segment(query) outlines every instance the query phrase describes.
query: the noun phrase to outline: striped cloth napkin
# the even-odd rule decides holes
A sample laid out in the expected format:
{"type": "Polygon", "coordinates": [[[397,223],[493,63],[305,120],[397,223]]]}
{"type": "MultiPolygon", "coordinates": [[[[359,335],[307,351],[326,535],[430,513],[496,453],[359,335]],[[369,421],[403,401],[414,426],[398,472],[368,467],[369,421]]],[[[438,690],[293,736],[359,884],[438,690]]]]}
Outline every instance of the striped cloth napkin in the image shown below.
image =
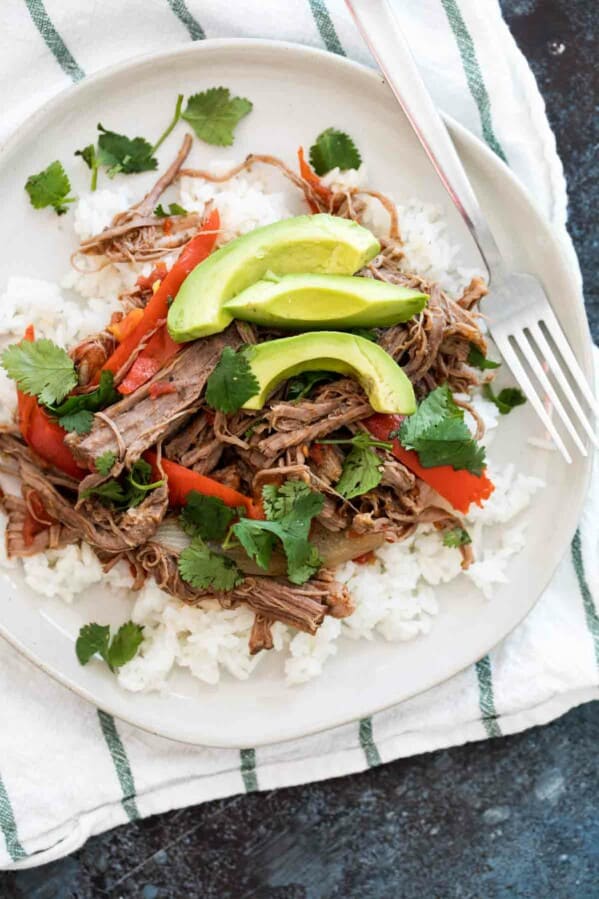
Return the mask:
{"type": "MultiPolygon", "coordinates": [[[[154,737],[113,719],[48,678],[6,645],[0,645],[0,691],[3,722],[0,732],[0,866],[7,868],[36,866],[73,852],[91,835],[139,817],[244,791],[280,787],[358,771],[390,760],[459,743],[512,733],[550,720],[577,704],[599,697],[599,622],[595,601],[599,594],[599,526],[591,511],[599,505],[599,481],[596,477],[580,528],[551,585],[531,614],[503,644],[468,670],[423,695],[367,719],[291,743],[241,751],[194,748],[154,737]]],[[[309,44],[373,64],[340,0],[239,0],[227,3],[217,0],[104,0],[99,4],[82,4],[76,0],[2,0],[0,71],[3,97],[1,140],[30,113],[63,88],[112,63],[190,40],[236,36],[277,38],[309,44]]],[[[396,0],[412,45],[428,47],[434,34],[434,54],[421,54],[422,71],[437,103],[483,139],[521,178],[561,237],[566,253],[574,254],[565,228],[566,196],[562,169],[534,78],[503,22],[496,0],[396,0]]]]}

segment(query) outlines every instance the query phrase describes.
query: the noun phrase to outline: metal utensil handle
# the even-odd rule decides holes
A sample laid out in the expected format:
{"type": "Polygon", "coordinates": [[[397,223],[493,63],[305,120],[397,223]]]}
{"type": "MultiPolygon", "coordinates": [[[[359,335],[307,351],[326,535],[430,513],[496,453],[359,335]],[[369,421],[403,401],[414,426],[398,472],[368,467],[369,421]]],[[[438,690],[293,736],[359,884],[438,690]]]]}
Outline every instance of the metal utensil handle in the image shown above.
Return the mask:
{"type": "Polygon", "coordinates": [[[498,279],[504,268],[503,259],[450,137],[419,72],[407,40],[401,29],[398,18],[386,0],[346,0],[347,5],[364,39],[419,139],[440,179],[465,222],[482,256],[491,279],[498,279]]]}

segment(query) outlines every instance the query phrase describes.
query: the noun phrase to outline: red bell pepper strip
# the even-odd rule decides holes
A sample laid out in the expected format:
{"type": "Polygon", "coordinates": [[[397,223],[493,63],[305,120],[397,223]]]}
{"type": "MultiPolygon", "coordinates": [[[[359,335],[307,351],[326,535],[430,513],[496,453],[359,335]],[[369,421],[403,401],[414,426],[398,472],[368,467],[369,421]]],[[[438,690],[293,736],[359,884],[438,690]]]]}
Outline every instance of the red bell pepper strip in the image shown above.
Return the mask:
{"type": "Polygon", "coordinates": [[[175,297],[185,278],[196,266],[208,256],[214,245],[220,224],[219,210],[214,209],[203,224],[200,232],[184,247],[175,263],[166,275],[144,309],[143,317],[135,329],[117,348],[104,365],[104,370],[108,370],[116,374],[127,361],[139,343],[167,317],[170,300],[175,297]]]}
{"type": "MultiPolygon", "coordinates": [[[[332,196],[332,191],[322,183],[319,177],[314,171],[305,159],[303,147],[300,146],[297,152],[299,165],[299,169],[301,177],[310,184],[314,191],[324,202],[328,203],[332,196]]],[[[309,205],[313,213],[318,213],[320,208],[312,201],[308,200],[309,205]]]]}
{"type": "Polygon", "coordinates": [[[172,358],[177,354],[182,345],[174,341],[168,332],[166,325],[163,325],[152,337],[144,349],[139,355],[117,388],[123,396],[132,393],[149,380],[172,358]]]}
{"type": "MultiPolygon", "coordinates": [[[[245,508],[248,517],[254,519],[263,519],[264,515],[260,504],[249,497],[217,481],[169,460],[163,458],[161,462],[162,468],[168,480],[169,502],[171,506],[176,507],[185,506],[188,494],[193,490],[206,496],[211,496],[219,498],[228,506],[232,508],[241,507],[245,508]]],[[[149,451],[144,454],[145,460],[152,466],[153,476],[157,479],[163,477],[157,464],[157,455],[153,452],[149,451]]]]}
{"type": "Polygon", "coordinates": [[[396,438],[390,438],[390,434],[397,430],[403,420],[402,416],[383,414],[375,414],[363,422],[376,439],[393,441],[393,455],[422,480],[434,489],[458,511],[467,513],[472,502],[481,507],[495,489],[485,472],[478,476],[466,470],[456,470],[449,465],[438,466],[427,468],[422,466],[415,451],[405,449],[396,438]]]}
{"type": "MultiPolygon", "coordinates": [[[[43,459],[72,477],[81,480],[88,472],[79,467],[69,449],[64,443],[66,431],[48,416],[35,397],[26,394],[18,390],[18,418],[20,431],[27,444],[43,459]]],[[[25,332],[24,340],[31,341],[35,340],[33,326],[28,326],[25,332]]]]}

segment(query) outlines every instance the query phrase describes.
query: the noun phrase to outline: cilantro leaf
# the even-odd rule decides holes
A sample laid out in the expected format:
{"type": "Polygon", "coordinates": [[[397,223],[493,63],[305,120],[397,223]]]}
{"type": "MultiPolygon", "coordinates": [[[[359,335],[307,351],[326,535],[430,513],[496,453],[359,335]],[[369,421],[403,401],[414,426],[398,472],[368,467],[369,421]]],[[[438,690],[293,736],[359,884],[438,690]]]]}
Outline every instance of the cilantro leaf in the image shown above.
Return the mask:
{"type": "Polygon", "coordinates": [[[335,376],[329,372],[323,371],[308,371],[300,374],[288,381],[286,397],[289,402],[298,402],[305,397],[309,395],[318,382],[319,383],[333,380],[335,376]]]}
{"type": "Polygon", "coordinates": [[[338,493],[346,499],[350,499],[374,489],[380,482],[382,478],[382,462],[374,450],[368,447],[355,446],[345,458],[341,476],[335,487],[338,493]]]}
{"type": "Polygon", "coordinates": [[[96,190],[97,186],[97,181],[99,162],[95,147],[92,143],[80,150],[76,150],[74,155],[82,157],[83,160],[91,171],[91,182],[90,187],[92,192],[96,190]]]}
{"type": "Polygon", "coordinates": [[[181,513],[180,520],[184,531],[190,536],[198,536],[205,540],[214,540],[219,541],[223,540],[232,521],[235,516],[235,511],[229,507],[218,497],[206,496],[192,489],[187,495],[186,504],[181,513]]]}
{"type": "Polygon", "coordinates": [[[30,199],[31,204],[36,210],[50,206],[54,208],[59,216],[67,212],[67,204],[74,202],[74,198],[68,196],[71,189],[70,181],[61,163],[57,160],[47,166],[47,168],[36,174],[29,177],[26,182],[25,187],[30,199]]]}
{"type": "Polygon", "coordinates": [[[231,590],[243,581],[243,576],[233,561],[210,550],[199,537],[196,537],[190,545],[181,552],[178,565],[180,574],[183,579],[197,589],[212,589],[218,591],[226,591],[231,590]]]}
{"type": "MultiPolygon", "coordinates": [[[[148,492],[165,484],[163,479],[151,483],[152,469],[151,465],[141,458],[135,462],[130,471],[123,475],[118,479],[112,478],[98,485],[89,488],[81,493],[81,498],[97,497],[104,502],[116,505],[120,509],[126,509],[133,508],[141,504],[148,492]]],[[[99,473],[108,474],[116,458],[113,453],[105,453],[96,461],[96,468],[100,462],[103,470],[99,473]],[[107,467],[112,455],[114,458],[111,465],[107,467]]]]}
{"type": "Polygon", "coordinates": [[[156,159],[153,155],[153,148],[145,138],[139,137],[131,138],[106,129],[99,122],[98,127],[99,132],[97,156],[98,164],[107,167],[109,178],[120,172],[127,174],[155,170],[158,164],[156,159]]]}
{"type": "Polygon", "coordinates": [[[143,628],[139,625],[129,621],[119,627],[118,631],[112,639],[105,658],[109,665],[112,669],[119,668],[131,660],[136,654],[143,640],[143,628]]]}
{"type": "Polygon", "coordinates": [[[77,411],[63,415],[58,419],[58,423],[62,428],[68,432],[75,432],[80,435],[84,435],[90,432],[93,422],[93,413],[87,410],[82,409],[77,411]]]}
{"type": "Polygon", "coordinates": [[[210,144],[218,146],[230,146],[233,142],[233,133],[236,126],[241,119],[251,111],[253,105],[249,100],[239,97],[230,97],[230,89],[223,87],[216,87],[194,95],[188,98],[187,104],[182,116],[192,127],[199,138],[210,144]]]}
{"type": "Polygon", "coordinates": [[[218,363],[207,381],[206,394],[206,401],[213,408],[229,413],[235,412],[251,397],[259,392],[260,386],[243,349],[236,353],[231,347],[225,347],[218,363]]]}
{"type": "Polygon", "coordinates": [[[468,532],[462,527],[457,526],[447,531],[446,530],[443,536],[443,544],[448,547],[457,548],[461,546],[470,544],[472,541],[468,532]]]}
{"type": "Polygon", "coordinates": [[[109,626],[103,626],[96,623],[91,623],[81,627],[75,646],[77,657],[81,665],[86,665],[95,653],[99,653],[105,659],[108,649],[110,636],[110,631],[109,626]]]}
{"type": "Polygon", "coordinates": [[[324,501],[322,494],[312,491],[308,485],[301,481],[289,480],[280,487],[268,485],[262,490],[267,521],[243,519],[232,526],[232,531],[251,557],[263,568],[267,568],[276,538],[280,540],[287,558],[287,576],[292,583],[301,584],[310,578],[323,563],[316,549],[308,540],[312,519],[322,512],[324,501]]]}
{"type": "Polygon", "coordinates": [[[61,402],[64,398],[77,384],[77,377],[73,361],[66,351],[47,338],[33,341],[24,340],[5,349],[0,362],[10,378],[16,381],[18,388],[26,394],[36,396],[43,404],[48,405],[61,402]]]}
{"type": "Polygon", "coordinates": [[[469,347],[470,347],[467,362],[470,365],[481,370],[491,370],[500,367],[501,363],[487,359],[476,344],[470,342],[469,347]]]}
{"type": "Polygon", "coordinates": [[[427,468],[450,464],[455,470],[464,469],[480,476],[484,467],[485,459],[485,449],[474,441],[464,421],[464,411],[454,402],[449,386],[443,385],[433,390],[419,406],[414,414],[405,418],[399,430],[399,440],[405,448],[414,450],[418,453],[420,464],[427,468]]]}
{"type": "Polygon", "coordinates": [[[95,464],[96,471],[100,474],[105,476],[109,474],[116,461],[116,453],[111,451],[107,451],[96,459],[95,464]]]}
{"type": "Polygon", "coordinates": [[[187,215],[188,211],[179,204],[175,202],[176,203],[170,203],[168,207],[168,211],[164,209],[163,204],[158,204],[154,210],[154,216],[161,218],[165,218],[170,216],[183,215],[187,215]]]}
{"type": "Polygon", "coordinates": [[[486,383],[483,387],[483,396],[495,404],[501,414],[509,414],[514,408],[523,404],[526,402],[526,398],[522,391],[518,388],[504,388],[496,396],[490,384],[486,383]]]}
{"type": "Polygon", "coordinates": [[[67,431],[75,430],[80,434],[88,433],[91,429],[93,422],[93,413],[102,409],[121,398],[114,387],[113,373],[109,371],[102,371],[97,388],[90,392],[67,397],[60,405],[49,406],[49,411],[58,419],[58,423],[67,431]]]}
{"type": "Polygon", "coordinates": [[[314,144],[310,147],[309,156],[310,163],[317,174],[321,176],[326,174],[333,169],[337,167],[342,170],[355,169],[361,165],[361,156],[352,139],[346,133],[331,127],[323,131],[317,138],[314,144]]]}
{"type": "Polygon", "coordinates": [[[92,623],[83,626],[80,630],[75,647],[77,656],[81,665],[86,665],[95,654],[99,654],[109,666],[113,670],[125,664],[135,656],[143,638],[143,627],[130,621],[122,624],[111,641],[109,626],[92,623]]]}
{"type": "Polygon", "coordinates": [[[268,569],[273,549],[276,543],[276,539],[280,534],[280,529],[275,525],[271,526],[271,522],[259,522],[257,528],[250,524],[248,519],[244,519],[241,527],[233,526],[233,532],[249,556],[262,568],[268,569]]]}

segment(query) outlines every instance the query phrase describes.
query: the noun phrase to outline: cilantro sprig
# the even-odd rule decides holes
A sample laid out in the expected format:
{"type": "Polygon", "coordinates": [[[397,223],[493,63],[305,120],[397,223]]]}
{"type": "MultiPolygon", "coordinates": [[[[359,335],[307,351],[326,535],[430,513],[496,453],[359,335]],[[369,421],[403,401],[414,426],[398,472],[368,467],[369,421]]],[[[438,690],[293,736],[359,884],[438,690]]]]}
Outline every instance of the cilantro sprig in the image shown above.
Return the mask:
{"type": "Polygon", "coordinates": [[[258,381],[252,370],[244,348],[236,352],[230,347],[225,347],[217,365],[207,381],[206,392],[206,401],[212,408],[229,413],[236,412],[251,397],[259,392],[260,386],[258,381]]]}
{"type": "Polygon", "coordinates": [[[97,388],[86,394],[81,394],[67,397],[63,402],[58,405],[48,407],[50,412],[57,418],[59,425],[68,431],[76,431],[79,435],[87,434],[91,429],[93,422],[93,413],[105,408],[121,397],[114,387],[112,372],[104,370],[101,374],[97,388]]]}
{"type": "Polygon", "coordinates": [[[303,481],[288,480],[280,487],[268,485],[263,488],[263,498],[267,521],[261,521],[244,518],[232,526],[232,532],[242,545],[250,557],[261,567],[267,570],[274,547],[279,539],[287,558],[287,576],[292,583],[301,584],[308,580],[323,564],[316,548],[309,542],[309,534],[312,521],[323,510],[324,496],[312,490],[303,481]]]}
{"type": "Polygon", "coordinates": [[[222,541],[225,537],[231,523],[237,514],[236,510],[229,507],[218,497],[206,496],[192,489],[187,496],[185,505],[180,516],[180,521],[184,531],[190,536],[194,537],[198,536],[204,540],[222,541]]]}
{"type": "Polygon", "coordinates": [[[313,389],[317,384],[333,380],[335,376],[326,371],[306,371],[292,378],[288,381],[286,395],[287,400],[295,403],[310,395],[313,389]]]}
{"type": "MultiPolygon", "coordinates": [[[[114,505],[121,510],[137,507],[144,500],[147,493],[163,485],[164,479],[151,482],[152,466],[144,460],[137,460],[130,470],[119,478],[112,478],[98,485],[89,488],[81,493],[82,498],[98,497],[104,504],[114,505]]],[[[101,474],[108,473],[114,462],[108,468],[108,462],[112,460],[106,458],[107,454],[103,454],[96,462],[96,469],[100,462],[102,469],[101,474]]]]}
{"type": "Polygon", "coordinates": [[[443,539],[443,543],[446,547],[455,548],[466,545],[471,544],[472,540],[467,530],[459,526],[453,528],[444,532],[443,539]]]}
{"type": "Polygon", "coordinates": [[[95,464],[96,471],[103,476],[107,476],[115,464],[117,457],[116,453],[110,451],[106,451],[96,459],[95,464]]]}
{"type": "Polygon", "coordinates": [[[71,187],[69,179],[60,161],[56,160],[48,165],[44,170],[29,177],[26,182],[25,189],[29,196],[31,204],[36,210],[47,207],[52,207],[59,216],[66,213],[70,203],[74,202],[75,198],[70,196],[71,187]]]}
{"type": "Polygon", "coordinates": [[[252,110],[253,104],[249,100],[239,97],[232,97],[229,89],[221,86],[209,89],[189,97],[182,118],[190,124],[198,137],[207,143],[218,146],[230,146],[233,142],[234,129],[242,118],[252,110]]]}
{"type": "Polygon", "coordinates": [[[502,415],[508,414],[516,407],[522,405],[526,402],[526,397],[520,389],[515,387],[502,389],[498,394],[495,394],[490,384],[486,383],[483,387],[483,393],[484,397],[494,403],[502,415]]]}
{"type": "Polygon", "coordinates": [[[426,468],[446,465],[450,465],[456,470],[464,469],[481,476],[485,462],[485,450],[472,437],[464,421],[464,410],[455,403],[448,385],[442,385],[431,392],[418,407],[414,414],[405,418],[397,434],[404,448],[417,451],[421,466],[426,468]]]}
{"type": "Polygon", "coordinates": [[[380,458],[374,451],[374,446],[389,451],[394,447],[391,442],[377,440],[364,433],[358,433],[351,439],[323,440],[319,443],[341,445],[348,444],[353,447],[344,461],[341,477],[337,483],[335,489],[342,497],[348,500],[368,492],[376,487],[381,482],[383,464],[380,458]]]}
{"type": "Polygon", "coordinates": [[[199,536],[196,536],[190,545],[181,552],[178,563],[179,573],[183,579],[197,589],[212,589],[218,591],[228,591],[232,589],[243,581],[243,575],[232,560],[212,551],[199,536]]]}
{"type": "Polygon", "coordinates": [[[135,656],[143,640],[143,627],[129,621],[120,626],[115,635],[111,638],[109,626],[92,623],[83,626],[80,630],[75,646],[77,657],[81,665],[86,665],[94,655],[98,655],[107,663],[112,671],[123,666],[135,656]]]}
{"type": "Polygon", "coordinates": [[[324,175],[336,167],[342,170],[355,169],[361,165],[361,156],[352,139],[348,134],[331,127],[324,130],[316,139],[315,143],[310,147],[309,156],[310,163],[316,173],[320,176],[324,175]]]}
{"type": "Polygon", "coordinates": [[[29,395],[37,397],[41,403],[50,406],[62,402],[63,398],[77,385],[77,375],[73,361],[66,351],[49,340],[43,338],[33,341],[25,340],[7,347],[2,354],[1,363],[8,376],[17,383],[18,389],[29,395]]]}
{"type": "Polygon", "coordinates": [[[113,403],[119,396],[113,385],[113,375],[109,372],[102,372],[97,388],[86,394],[67,396],[77,384],[77,374],[73,360],[66,351],[49,340],[44,338],[33,341],[25,340],[7,347],[2,355],[0,364],[22,392],[36,397],[65,430],[84,434],[90,431],[93,421],[93,413],[113,403]]]}
{"type": "Polygon", "coordinates": [[[496,369],[501,366],[501,363],[490,360],[485,357],[477,345],[473,343],[469,344],[468,364],[480,370],[491,370],[496,369]]]}
{"type": "Polygon", "coordinates": [[[167,209],[164,208],[162,204],[158,204],[154,210],[154,215],[159,218],[165,218],[170,216],[187,215],[188,211],[178,203],[174,202],[169,204],[167,209]]]}

